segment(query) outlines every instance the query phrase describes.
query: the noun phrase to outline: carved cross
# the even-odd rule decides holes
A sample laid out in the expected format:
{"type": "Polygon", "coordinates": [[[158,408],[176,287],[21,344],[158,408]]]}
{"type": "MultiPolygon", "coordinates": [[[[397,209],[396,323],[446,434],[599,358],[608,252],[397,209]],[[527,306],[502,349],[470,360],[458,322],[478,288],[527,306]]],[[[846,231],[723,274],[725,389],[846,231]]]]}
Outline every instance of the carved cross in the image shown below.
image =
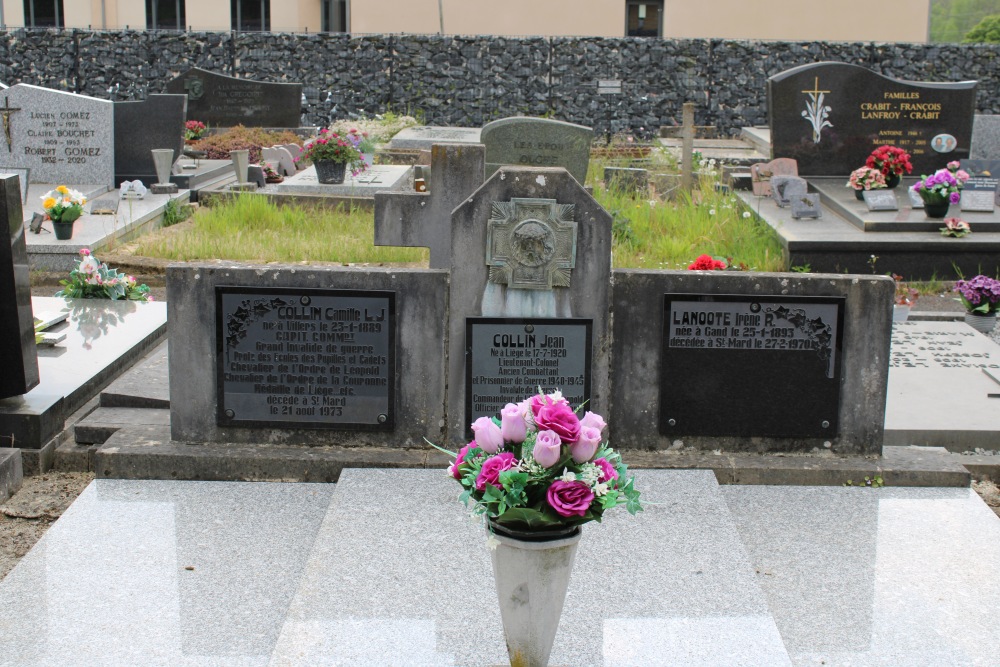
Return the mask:
{"type": "Polygon", "coordinates": [[[575,265],[577,234],[577,223],[572,220],[574,206],[570,204],[559,204],[553,199],[514,198],[508,202],[492,202],[492,211],[487,230],[486,264],[490,267],[489,282],[505,284],[510,288],[525,289],[551,289],[555,287],[570,287],[571,272],[575,265]]]}

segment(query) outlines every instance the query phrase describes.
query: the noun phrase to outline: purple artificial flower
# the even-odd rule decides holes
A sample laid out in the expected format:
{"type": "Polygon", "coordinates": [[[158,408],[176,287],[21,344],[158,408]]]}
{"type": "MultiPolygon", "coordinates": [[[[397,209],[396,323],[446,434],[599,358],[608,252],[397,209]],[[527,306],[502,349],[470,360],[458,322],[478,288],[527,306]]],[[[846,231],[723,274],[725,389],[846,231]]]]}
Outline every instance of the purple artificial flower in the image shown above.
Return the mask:
{"type": "Polygon", "coordinates": [[[950,193],[949,198],[951,204],[956,204],[960,202],[961,196],[959,192],[955,191],[950,193]]]}

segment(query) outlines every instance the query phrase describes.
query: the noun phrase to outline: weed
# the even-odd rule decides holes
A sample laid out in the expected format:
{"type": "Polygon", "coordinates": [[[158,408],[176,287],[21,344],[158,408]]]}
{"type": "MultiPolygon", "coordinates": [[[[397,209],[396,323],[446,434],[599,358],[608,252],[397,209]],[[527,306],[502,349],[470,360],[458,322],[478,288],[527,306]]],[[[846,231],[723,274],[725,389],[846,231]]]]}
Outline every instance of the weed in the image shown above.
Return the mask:
{"type": "Polygon", "coordinates": [[[188,219],[192,213],[192,207],[188,204],[183,204],[175,199],[169,199],[166,204],[163,215],[163,227],[168,227],[188,219]]]}

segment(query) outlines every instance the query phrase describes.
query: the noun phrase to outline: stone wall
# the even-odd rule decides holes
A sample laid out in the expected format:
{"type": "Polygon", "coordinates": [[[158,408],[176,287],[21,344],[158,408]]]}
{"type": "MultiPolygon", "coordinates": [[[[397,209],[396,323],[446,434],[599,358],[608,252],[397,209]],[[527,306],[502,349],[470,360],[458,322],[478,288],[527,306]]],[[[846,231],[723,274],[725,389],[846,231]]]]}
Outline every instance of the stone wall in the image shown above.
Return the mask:
{"type": "Polygon", "coordinates": [[[743,126],[767,124],[766,78],[796,65],[828,60],[855,63],[894,78],[925,81],[979,80],[978,114],[1000,114],[1000,45],[786,42],[620,38],[563,38],[479,36],[321,34],[16,30],[0,33],[0,81],[9,84],[22,82],[119,100],[143,99],[150,93],[163,93],[166,81],[193,66],[241,77],[280,82],[302,82],[306,97],[304,124],[320,124],[329,119],[390,111],[417,115],[427,124],[476,126],[509,115],[544,115],[605,130],[654,134],[659,126],[679,124],[684,101],[697,103],[696,124],[717,126],[723,133],[734,134],[743,126]],[[598,95],[597,79],[620,79],[623,83],[622,95],[598,95]]]}

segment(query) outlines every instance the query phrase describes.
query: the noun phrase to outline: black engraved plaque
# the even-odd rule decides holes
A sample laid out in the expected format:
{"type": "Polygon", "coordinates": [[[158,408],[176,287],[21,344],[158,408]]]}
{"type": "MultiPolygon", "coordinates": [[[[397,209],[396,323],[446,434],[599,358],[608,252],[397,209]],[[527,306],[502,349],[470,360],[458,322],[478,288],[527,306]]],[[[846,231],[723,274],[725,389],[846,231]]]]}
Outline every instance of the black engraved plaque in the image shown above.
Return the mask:
{"type": "Polygon", "coordinates": [[[681,294],[664,295],[661,378],[660,433],[667,436],[808,437],[834,437],[838,434],[841,381],[843,298],[681,294]]]}
{"type": "Polygon", "coordinates": [[[395,368],[395,296],[394,292],[282,288],[252,288],[220,286],[216,288],[218,404],[217,423],[222,426],[372,430],[392,430],[394,426],[395,368]]]}
{"type": "Polygon", "coordinates": [[[540,386],[544,393],[559,389],[574,408],[590,398],[591,380],[592,319],[536,318],[466,318],[466,406],[467,424],[483,416],[496,417],[507,403],[517,403],[536,393],[540,386]]]}

